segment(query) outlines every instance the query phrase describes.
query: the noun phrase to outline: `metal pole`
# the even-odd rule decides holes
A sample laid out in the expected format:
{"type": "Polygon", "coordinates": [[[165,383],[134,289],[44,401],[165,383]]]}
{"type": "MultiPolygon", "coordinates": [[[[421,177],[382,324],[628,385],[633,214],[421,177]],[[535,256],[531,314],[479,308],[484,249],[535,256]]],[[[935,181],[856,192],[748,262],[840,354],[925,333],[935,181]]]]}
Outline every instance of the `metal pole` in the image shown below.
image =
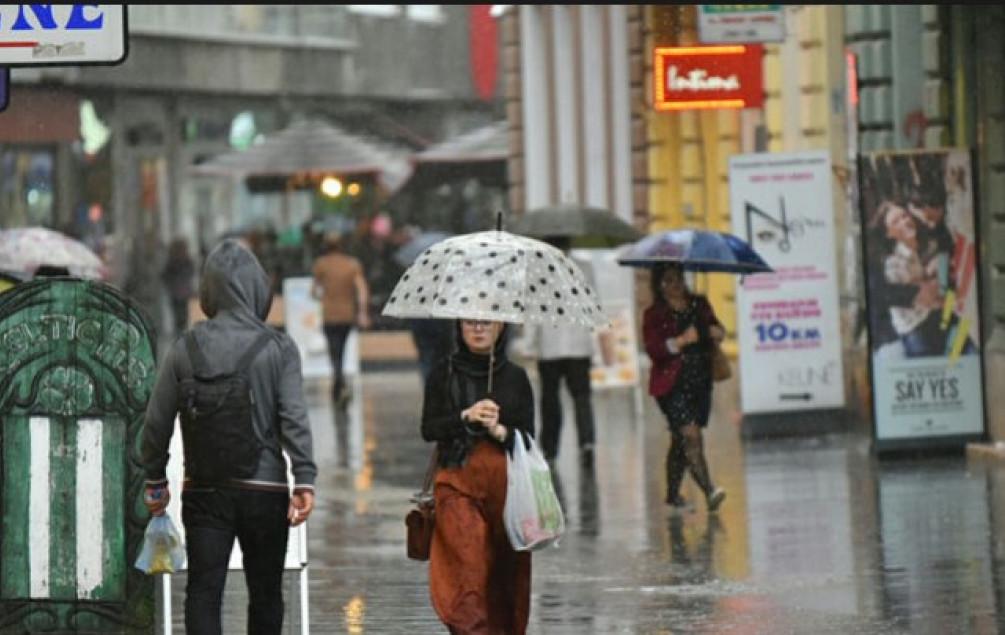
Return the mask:
{"type": "Polygon", "coordinates": [[[164,635],[171,635],[172,631],[172,617],[171,594],[171,574],[166,573],[161,575],[162,606],[163,628],[164,635]]]}
{"type": "Polygon", "coordinates": [[[308,565],[304,564],[301,569],[300,578],[300,594],[301,616],[301,635],[309,635],[309,604],[308,595],[309,591],[308,582],[308,565]]]}

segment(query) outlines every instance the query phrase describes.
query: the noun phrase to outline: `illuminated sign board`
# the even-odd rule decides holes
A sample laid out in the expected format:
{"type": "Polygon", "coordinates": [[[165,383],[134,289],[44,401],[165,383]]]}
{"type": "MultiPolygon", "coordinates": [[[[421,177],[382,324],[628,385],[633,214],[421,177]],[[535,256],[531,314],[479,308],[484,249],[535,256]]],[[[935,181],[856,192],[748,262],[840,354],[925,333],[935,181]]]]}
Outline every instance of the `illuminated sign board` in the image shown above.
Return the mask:
{"type": "Polygon", "coordinates": [[[764,51],[760,45],[660,47],[654,50],[654,109],[665,111],[701,109],[760,108],[763,102],[762,60],[764,51]]]}
{"type": "Polygon", "coordinates": [[[34,66],[38,65],[71,66],[91,64],[119,64],[125,59],[127,52],[126,6],[120,5],[67,4],[26,4],[22,5],[0,5],[0,66],[34,66]]]}

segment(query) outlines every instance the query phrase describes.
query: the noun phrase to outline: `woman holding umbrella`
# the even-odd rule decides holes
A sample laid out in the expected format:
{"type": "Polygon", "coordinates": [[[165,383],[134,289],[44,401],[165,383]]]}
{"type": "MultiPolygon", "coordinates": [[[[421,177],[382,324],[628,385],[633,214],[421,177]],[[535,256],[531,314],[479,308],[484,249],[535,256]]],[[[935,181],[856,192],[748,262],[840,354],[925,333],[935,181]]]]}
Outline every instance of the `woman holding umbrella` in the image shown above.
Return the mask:
{"type": "Polygon", "coordinates": [[[725,498],[725,490],[714,486],[704,457],[702,429],[707,426],[710,413],[712,392],[711,357],[715,343],[722,340],[725,333],[710,304],[704,296],[693,294],[687,287],[682,266],[678,264],[661,264],[652,269],[650,281],[653,302],[644,312],[643,333],[646,350],[651,359],[650,392],[666,417],[671,434],[671,440],[666,459],[667,494],[666,503],[674,507],[683,507],[685,502],[678,492],[687,467],[704,494],[709,512],[716,511],[725,498]]]}
{"type": "Polygon", "coordinates": [[[532,436],[534,419],[533,393],[526,372],[505,357],[505,324],[497,321],[460,319],[455,323],[456,351],[432,370],[425,391],[421,431],[426,442],[437,442],[439,467],[434,482],[436,521],[430,556],[430,589],[434,609],[452,633],[525,633],[529,615],[531,559],[529,552],[516,552],[510,545],[502,516],[507,492],[507,450],[512,450],[516,428],[532,436]],[[493,385],[490,392],[488,384],[490,372],[493,385]]]}
{"type": "Polygon", "coordinates": [[[404,272],[382,312],[393,317],[455,319],[456,351],[432,370],[425,388],[422,422],[422,438],[437,443],[438,466],[434,479],[435,527],[430,550],[430,588],[434,609],[452,633],[525,633],[529,616],[531,559],[529,552],[513,550],[502,514],[507,494],[507,450],[513,448],[517,429],[530,439],[533,435],[534,409],[532,388],[524,370],[506,359],[505,324],[562,323],[602,326],[608,322],[581,270],[559,250],[539,241],[505,232],[498,230],[455,236],[430,247],[404,272]]]}

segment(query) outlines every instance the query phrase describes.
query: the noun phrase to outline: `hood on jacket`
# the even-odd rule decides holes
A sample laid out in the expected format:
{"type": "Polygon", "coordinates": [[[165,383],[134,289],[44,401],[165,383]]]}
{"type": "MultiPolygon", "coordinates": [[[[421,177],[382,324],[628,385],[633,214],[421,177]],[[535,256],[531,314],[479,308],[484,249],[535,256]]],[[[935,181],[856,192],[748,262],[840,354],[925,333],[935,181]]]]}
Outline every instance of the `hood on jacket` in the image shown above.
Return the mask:
{"type": "Polygon", "coordinates": [[[266,320],[272,301],[272,296],[268,277],[254,254],[237,240],[227,239],[215,247],[209,254],[203,267],[199,292],[201,310],[211,319],[222,311],[232,311],[253,316],[260,321],[266,320]]]}

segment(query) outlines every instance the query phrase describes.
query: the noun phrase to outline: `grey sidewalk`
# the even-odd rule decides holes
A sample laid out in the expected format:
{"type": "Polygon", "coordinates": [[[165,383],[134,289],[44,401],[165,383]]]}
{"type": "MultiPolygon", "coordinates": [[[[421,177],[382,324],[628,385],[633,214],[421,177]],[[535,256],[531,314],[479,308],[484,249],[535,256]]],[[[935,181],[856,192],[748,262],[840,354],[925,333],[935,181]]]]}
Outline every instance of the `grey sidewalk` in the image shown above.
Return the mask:
{"type": "MultiPolygon", "coordinates": [[[[683,493],[696,504],[691,512],[671,513],[663,504],[663,459],[668,441],[664,423],[648,397],[639,416],[635,416],[630,392],[597,394],[598,450],[593,477],[576,465],[574,425],[566,420],[557,472],[569,529],[559,548],[535,554],[530,633],[995,633],[1004,628],[1005,589],[999,537],[1005,528],[1005,475],[999,467],[967,463],[961,456],[878,463],[869,455],[867,440],[854,435],[743,443],[734,422],[729,385],[720,388],[707,442],[712,474],[730,493],[718,515],[708,516],[695,486],[688,480],[683,493]]],[[[429,604],[425,565],[404,558],[404,520],[409,496],[418,486],[430,451],[418,436],[421,395],[417,371],[365,373],[361,396],[348,420],[333,419],[322,385],[310,392],[317,458],[321,472],[318,507],[309,523],[311,633],[444,633],[429,604]]],[[[241,572],[231,572],[225,599],[226,633],[243,633],[246,596],[241,572]]],[[[183,574],[174,578],[175,633],[182,633],[183,574]]],[[[299,598],[294,590],[287,598],[287,631],[298,634],[299,598]]]]}

